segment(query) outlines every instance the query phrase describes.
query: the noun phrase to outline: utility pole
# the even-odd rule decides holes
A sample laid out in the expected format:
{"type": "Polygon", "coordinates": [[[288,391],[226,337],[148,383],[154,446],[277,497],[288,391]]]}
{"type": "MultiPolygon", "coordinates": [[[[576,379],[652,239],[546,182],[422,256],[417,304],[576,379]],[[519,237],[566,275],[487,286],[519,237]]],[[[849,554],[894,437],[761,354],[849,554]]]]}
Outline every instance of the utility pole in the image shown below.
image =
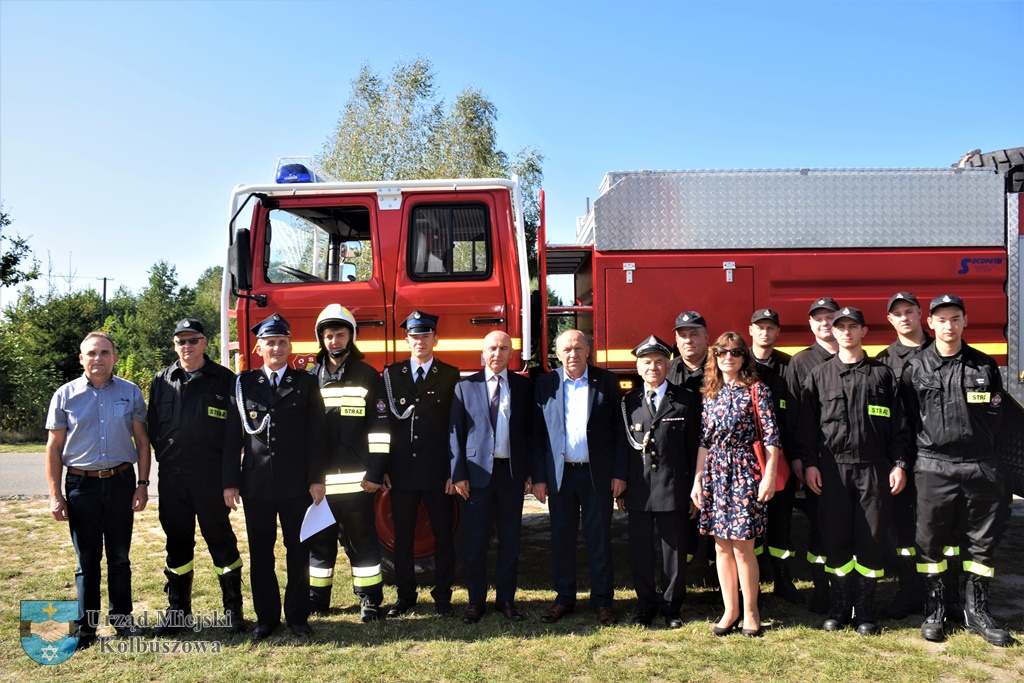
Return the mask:
{"type": "Polygon", "coordinates": [[[96,278],[102,280],[103,284],[102,307],[101,318],[99,327],[102,328],[105,322],[106,316],[107,292],[107,284],[108,280],[113,280],[113,278],[103,277],[101,278],[96,278]]]}

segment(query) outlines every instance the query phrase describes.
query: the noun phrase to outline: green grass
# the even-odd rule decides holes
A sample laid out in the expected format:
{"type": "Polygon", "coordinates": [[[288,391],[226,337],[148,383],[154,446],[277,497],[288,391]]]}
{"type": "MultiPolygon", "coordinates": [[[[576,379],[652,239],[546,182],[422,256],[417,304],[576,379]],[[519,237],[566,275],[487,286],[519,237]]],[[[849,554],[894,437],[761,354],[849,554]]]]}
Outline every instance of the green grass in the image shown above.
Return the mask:
{"type": "MultiPolygon", "coordinates": [[[[888,624],[882,637],[864,638],[849,630],[829,635],[819,629],[821,618],[765,595],[760,606],[768,628],[764,639],[711,636],[709,627],[722,608],[719,594],[705,585],[706,569],[694,569],[684,610],[685,626],[677,631],[628,625],[635,599],[629,586],[624,524],[618,517],[615,525],[616,595],[622,624],[608,628],[599,627],[584,593],[574,614],[551,626],[538,620],[552,599],[545,515],[535,515],[524,536],[518,600],[528,619],[510,624],[490,610],[476,626],[437,617],[425,590],[413,616],[369,625],[359,624],[357,604],[345,583],[348,568],[341,553],[331,616],[311,619],[316,635],[309,641],[296,640],[284,629],[265,643],[253,646],[247,634],[231,637],[212,629],[180,637],[183,641],[218,640],[224,645],[221,654],[123,654],[104,652],[97,645],[54,667],[40,667],[22,652],[18,636],[20,599],[74,600],[74,554],[66,525],[50,520],[45,500],[0,501],[0,580],[4,598],[0,603],[0,679],[24,681],[58,676],[80,683],[120,680],[204,681],[450,681],[455,682],[500,681],[1018,681],[1024,679],[1024,647],[993,648],[970,633],[956,633],[942,646],[924,642],[918,634],[919,616],[888,624]]],[[[132,550],[136,612],[163,609],[163,536],[157,520],[156,502],[137,517],[132,550]]],[[[1018,503],[997,564],[999,572],[993,588],[993,610],[1019,634],[1024,624],[1022,577],[1024,570],[1024,504],[1018,503]]],[[[197,540],[194,610],[207,613],[219,608],[219,592],[201,536],[197,540]]],[[[244,585],[246,617],[252,618],[247,572],[244,585]]],[[[880,605],[891,595],[894,586],[886,582],[880,590],[880,605]]],[[[464,589],[454,595],[457,612],[467,603],[464,589]]],[[[244,540],[242,515],[233,515],[238,534],[244,540]]],[[[800,573],[798,586],[809,594],[807,575],[800,573]]],[[[279,574],[283,585],[283,549],[279,543],[279,574]]],[[[395,599],[394,588],[385,587],[386,601],[395,599]]],[[[585,562],[581,562],[581,585],[586,586],[585,562]]]]}
{"type": "Polygon", "coordinates": [[[44,441],[33,441],[22,443],[0,443],[0,454],[11,453],[44,453],[46,445],[44,441]]]}

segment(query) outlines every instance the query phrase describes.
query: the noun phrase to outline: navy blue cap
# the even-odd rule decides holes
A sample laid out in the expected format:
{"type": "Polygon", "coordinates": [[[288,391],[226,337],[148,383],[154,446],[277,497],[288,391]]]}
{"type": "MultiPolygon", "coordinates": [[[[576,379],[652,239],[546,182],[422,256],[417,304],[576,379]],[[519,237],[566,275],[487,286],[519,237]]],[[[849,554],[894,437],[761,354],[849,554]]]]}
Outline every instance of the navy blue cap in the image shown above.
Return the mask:
{"type": "Polygon", "coordinates": [[[695,311],[684,311],[677,316],[674,329],[687,328],[693,328],[702,327],[706,328],[706,323],[701,314],[695,311]]]}
{"type": "Polygon", "coordinates": [[[836,301],[830,297],[822,297],[812,302],[808,315],[812,315],[816,310],[823,309],[832,312],[837,312],[840,308],[836,301]]]}
{"type": "Polygon", "coordinates": [[[632,351],[633,355],[638,358],[643,356],[657,353],[663,355],[667,358],[671,357],[671,349],[667,343],[653,335],[651,335],[643,341],[636,347],[632,351]]]}
{"type": "Polygon", "coordinates": [[[275,313],[249,329],[257,338],[262,338],[280,336],[290,336],[290,324],[279,314],[275,313]]]}
{"type": "Polygon", "coordinates": [[[772,309],[765,308],[761,309],[757,309],[752,315],[751,320],[751,324],[762,321],[767,320],[781,326],[778,313],[772,309]]]}
{"type": "Polygon", "coordinates": [[[204,335],[204,328],[201,322],[195,319],[189,318],[185,318],[177,322],[174,332],[175,335],[185,332],[192,332],[200,335],[204,335]]]}
{"type": "Polygon", "coordinates": [[[837,323],[843,319],[849,319],[862,326],[864,326],[865,322],[863,314],[860,310],[854,307],[845,307],[839,311],[838,311],[834,319],[833,324],[837,323]]]}
{"type": "Polygon", "coordinates": [[[407,335],[417,335],[428,334],[436,330],[438,320],[437,316],[431,315],[415,309],[401,325],[406,331],[407,335]]]}
{"type": "Polygon", "coordinates": [[[959,307],[966,315],[966,311],[963,299],[955,295],[947,294],[934,298],[931,302],[929,312],[932,313],[937,309],[946,306],[954,306],[959,307]]]}
{"type": "Polygon", "coordinates": [[[919,302],[915,295],[909,292],[897,292],[888,299],[887,312],[891,312],[893,305],[899,301],[905,301],[920,308],[919,302]]]}

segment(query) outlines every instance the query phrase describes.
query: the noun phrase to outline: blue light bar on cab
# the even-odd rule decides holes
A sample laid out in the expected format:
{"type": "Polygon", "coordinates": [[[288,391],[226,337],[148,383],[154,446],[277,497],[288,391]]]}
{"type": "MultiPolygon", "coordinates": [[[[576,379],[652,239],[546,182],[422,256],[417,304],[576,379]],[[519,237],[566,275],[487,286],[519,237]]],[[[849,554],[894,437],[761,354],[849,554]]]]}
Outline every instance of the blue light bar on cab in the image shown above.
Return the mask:
{"type": "Polygon", "coordinates": [[[318,181],[316,176],[305,164],[294,163],[280,166],[277,173],[276,183],[280,184],[303,183],[310,183],[318,181]]]}

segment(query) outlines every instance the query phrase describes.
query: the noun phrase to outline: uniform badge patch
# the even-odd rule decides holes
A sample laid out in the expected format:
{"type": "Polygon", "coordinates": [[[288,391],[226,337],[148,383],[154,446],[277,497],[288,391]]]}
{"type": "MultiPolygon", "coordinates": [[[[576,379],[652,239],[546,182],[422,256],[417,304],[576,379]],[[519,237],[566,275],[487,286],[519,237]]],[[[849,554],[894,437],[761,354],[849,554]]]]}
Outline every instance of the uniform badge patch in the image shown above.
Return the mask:
{"type": "Polygon", "coordinates": [[[259,413],[255,410],[251,410],[253,411],[249,411],[249,415],[250,419],[256,419],[259,413]]]}
{"type": "Polygon", "coordinates": [[[386,405],[383,399],[379,399],[376,405],[377,411],[380,413],[386,413],[386,405]]]}
{"type": "Polygon", "coordinates": [[[403,397],[399,399],[400,406],[401,405],[405,405],[406,403],[406,399],[403,397]]]}
{"type": "Polygon", "coordinates": [[[991,405],[995,407],[1001,406],[1002,398],[1001,394],[997,393],[992,396],[991,405]]]}

